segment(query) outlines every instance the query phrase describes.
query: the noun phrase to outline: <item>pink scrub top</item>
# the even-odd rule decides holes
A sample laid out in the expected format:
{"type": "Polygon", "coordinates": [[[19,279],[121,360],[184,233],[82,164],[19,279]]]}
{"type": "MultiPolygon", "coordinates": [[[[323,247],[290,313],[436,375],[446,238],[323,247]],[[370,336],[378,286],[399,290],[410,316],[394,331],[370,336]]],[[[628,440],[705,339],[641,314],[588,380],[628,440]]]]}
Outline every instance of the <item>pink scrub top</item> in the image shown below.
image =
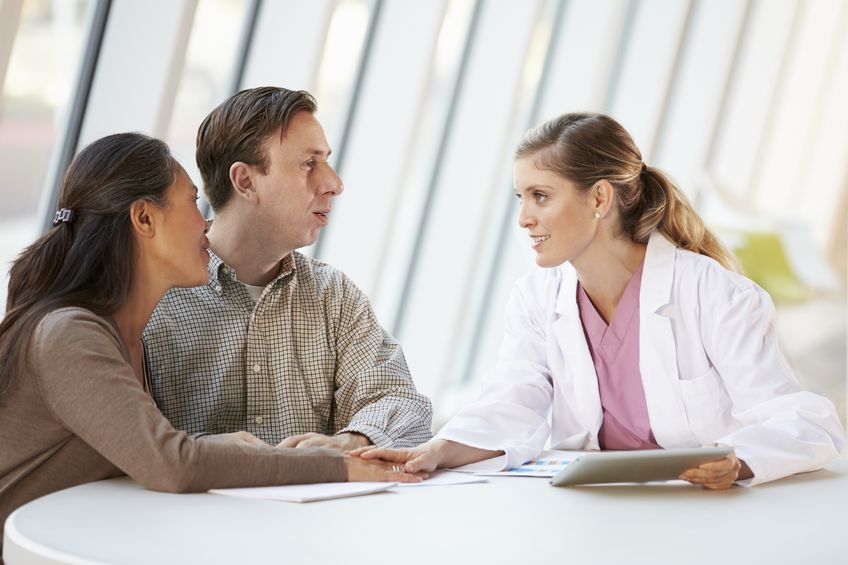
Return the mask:
{"type": "Polygon", "coordinates": [[[603,419],[599,434],[600,449],[616,450],[659,449],[651,428],[639,366],[639,298],[643,264],[639,265],[625,289],[609,326],[600,315],[579,283],[577,289],[577,302],[582,324],[596,372],[603,415],[603,419]]]}

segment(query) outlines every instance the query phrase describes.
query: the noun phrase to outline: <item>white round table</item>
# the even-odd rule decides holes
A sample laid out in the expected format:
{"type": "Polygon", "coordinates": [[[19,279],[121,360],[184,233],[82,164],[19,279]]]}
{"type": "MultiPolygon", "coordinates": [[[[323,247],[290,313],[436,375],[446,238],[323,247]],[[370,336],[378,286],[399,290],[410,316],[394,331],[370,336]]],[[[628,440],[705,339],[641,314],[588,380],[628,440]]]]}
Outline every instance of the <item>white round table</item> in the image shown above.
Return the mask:
{"type": "Polygon", "coordinates": [[[54,493],[19,508],[6,522],[3,554],[7,565],[71,563],[183,564],[298,563],[372,564],[464,563],[593,564],[597,563],[776,564],[815,564],[848,563],[848,461],[837,461],[822,470],[751,488],[712,492],[680,482],[652,484],[554,488],[544,479],[521,477],[492,479],[489,483],[393,490],[379,494],[303,504],[244,499],[210,494],[173,495],[148,491],[126,478],[93,483],[54,493]]]}

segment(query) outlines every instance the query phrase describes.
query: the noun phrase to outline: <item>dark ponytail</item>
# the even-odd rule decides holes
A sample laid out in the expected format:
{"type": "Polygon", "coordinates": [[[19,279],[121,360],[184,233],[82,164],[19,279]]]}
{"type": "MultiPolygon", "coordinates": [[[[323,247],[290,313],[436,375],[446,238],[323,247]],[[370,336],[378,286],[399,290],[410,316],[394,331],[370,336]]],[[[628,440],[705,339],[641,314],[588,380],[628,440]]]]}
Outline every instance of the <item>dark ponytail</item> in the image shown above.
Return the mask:
{"type": "Polygon", "coordinates": [[[100,315],[111,315],[126,301],[133,276],[133,263],[136,251],[129,215],[131,205],[138,200],[148,200],[160,206],[164,206],[166,189],[174,182],[178,165],[164,142],[135,132],[106,136],[83,149],[70,165],[65,175],[59,199],[59,207],[73,210],[74,216],[71,221],[60,222],[23,251],[11,267],[5,316],[0,324],[0,404],[9,385],[25,371],[28,346],[36,326],[47,313],[58,308],[72,306],[86,308],[100,315]]]}
{"type": "Polygon", "coordinates": [[[534,157],[538,168],[551,171],[576,184],[581,190],[588,190],[600,180],[606,180],[613,186],[621,222],[621,231],[636,242],[647,243],[651,233],[657,230],[679,247],[713,258],[728,270],[739,270],[735,259],[714,234],[706,227],[685,196],[661,170],[644,165],[640,152],[629,133],[617,122],[607,115],[588,113],[570,113],[551,120],[529,131],[516,150],[516,158],[534,157]]]}
{"type": "Polygon", "coordinates": [[[68,224],[63,224],[50,230],[36,242],[25,248],[13,265],[10,272],[10,280],[7,297],[7,313],[5,321],[16,310],[15,305],[34,303],[37,297],[45,295],[49,284],[56,279],[72,243],[72,227],[68,224]]]}

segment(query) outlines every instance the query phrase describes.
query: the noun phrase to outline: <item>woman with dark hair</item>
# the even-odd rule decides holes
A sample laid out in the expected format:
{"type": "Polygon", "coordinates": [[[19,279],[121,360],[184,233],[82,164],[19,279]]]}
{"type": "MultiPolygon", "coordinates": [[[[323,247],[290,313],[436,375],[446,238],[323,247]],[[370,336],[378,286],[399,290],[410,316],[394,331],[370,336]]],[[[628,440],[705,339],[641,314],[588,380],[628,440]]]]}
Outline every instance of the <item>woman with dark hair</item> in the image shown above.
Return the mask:
{"type": "Polygon", "coordinates": [[[802,389],[778,348],[771,299],[762,289],[736,272],[733,258],[707,228],[677,187],[659,170],[646,165],[630,135],[613,118],[596,113],[565,114],[530,131],[517,149],[514,174],[520,206],[519,225],[527,230],[540,268],[516,282],[507,311],[505,335],[496,367],[489,376],[480,399],[460,411],[432,441],[410,450],[364,449],[353,453],[364,458],[403,462],[408,473],[457,466],[505,453],[508,467],[534,458],[549,439],[552,449],[578,450],[694,447],[719,442],[735,449],[727,458],[686,471],[681,478],[714,490],[728,488],[733,484],[752,485],[820,467],[841,452],[845,435],[832,402],[802,389]]]}
{"type": "Polygon", "coordinates": [[[195,438],[173,428],[157,409],[147,392],[140,337],[154,307],[169,287],[202,285],[208,281],[206,224],[196,205],[197,191],[163,142],[138,133],[112,135],[92,143],[75,158],[65,176],[53,228],[21,254],[11,268],[6,315],[0,325],[0,525],[17,506],[45,494],[74,485],[127,474],[148,488],[170,492],[204,491],[210,488],[338,481],[419,481],[418,477],[403,472],[398,465],[366,462],[331,450],[274,448],[245,432],[195,438]]]}

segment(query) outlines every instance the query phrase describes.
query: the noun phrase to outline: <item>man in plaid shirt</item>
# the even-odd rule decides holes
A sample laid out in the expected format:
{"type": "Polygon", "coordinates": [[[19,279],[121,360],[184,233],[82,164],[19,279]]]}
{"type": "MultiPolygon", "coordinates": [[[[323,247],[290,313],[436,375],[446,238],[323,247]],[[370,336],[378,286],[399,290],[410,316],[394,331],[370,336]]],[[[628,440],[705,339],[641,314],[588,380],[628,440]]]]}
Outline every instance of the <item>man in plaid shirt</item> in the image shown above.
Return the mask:
{"type": "Polygon", "coordinates": [[[144,333],[146,370],[152,395],[162,411],[176,427],[197,434],[247,431],[267,442],[288,447],[330,447],[347,450],[366,445],[412,447],[431,438],[431,402],[414,388],[400,345],[379,324],[366,296],[341,272],[294,250],[313,243],[327,222],[333,198],[343,192],[343,184],[327,161],[330,151],[320,123],[315,119],[316,103],[309,93],[265,86],[238,93],[213,110],[198,129],[196,156],[206,195],[216,215],[208,233],[210,244],[209,282],[206,286],[171,290],[158,305],[144,333]]]}

